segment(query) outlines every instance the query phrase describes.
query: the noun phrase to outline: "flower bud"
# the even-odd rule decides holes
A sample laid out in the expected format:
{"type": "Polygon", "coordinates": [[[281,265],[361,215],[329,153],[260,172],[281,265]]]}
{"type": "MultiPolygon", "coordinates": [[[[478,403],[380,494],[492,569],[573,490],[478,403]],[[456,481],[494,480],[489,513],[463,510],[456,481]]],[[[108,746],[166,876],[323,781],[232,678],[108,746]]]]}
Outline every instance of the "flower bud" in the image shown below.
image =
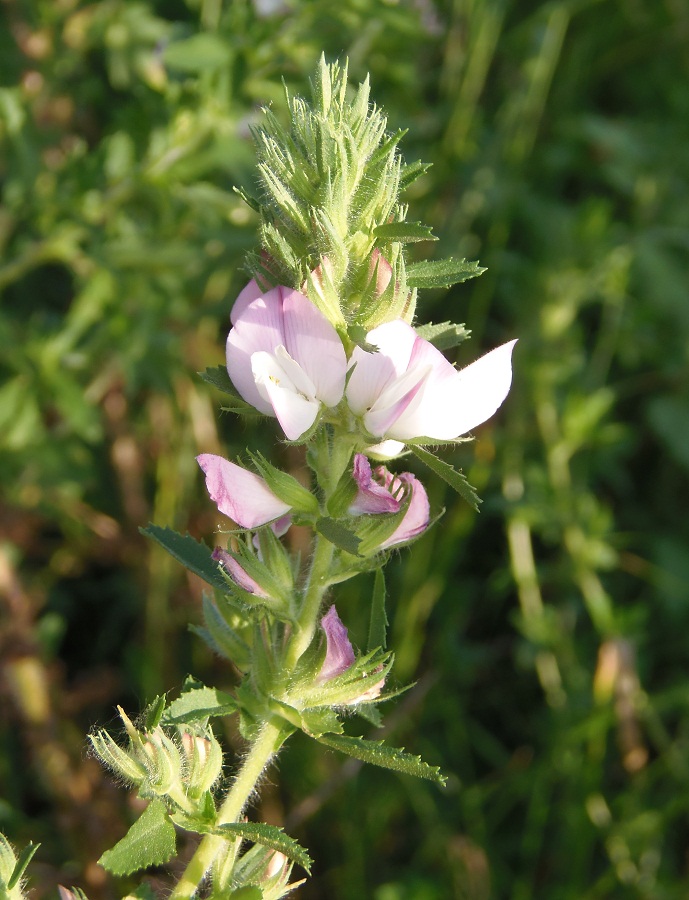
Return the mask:
{"type": "Polygon", "coordinates": [[[181,736],[182,748],[184,756],[184,780],[187,787],[187,793],[193,800],[210,790],[221,774],[223,761],[222,749],[210,730],[204,734],[197,734],[187,730],[181,730],[181,736]]]}

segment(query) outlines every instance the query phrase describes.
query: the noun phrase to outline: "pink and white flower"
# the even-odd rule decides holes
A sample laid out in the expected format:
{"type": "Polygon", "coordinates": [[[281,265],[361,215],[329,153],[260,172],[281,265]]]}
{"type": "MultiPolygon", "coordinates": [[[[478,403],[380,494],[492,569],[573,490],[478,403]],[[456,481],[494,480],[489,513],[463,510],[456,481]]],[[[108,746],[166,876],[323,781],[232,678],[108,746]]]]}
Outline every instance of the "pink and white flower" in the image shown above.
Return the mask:
{"type": "Polygon", "coordinates": [[[346,353],[337,332],[324,315],[300,292],[281,286],[262,292],[253,279],[239,295],[232,310],[231,319],[233,326],[227,338],[227,369],[233,383],[242,397],[262,413],[277,418],[287,438],[296,441],[313,425],[322,407],[335,407],[343,397],[347,366],[346,353]]]}
{"type": "Polygon", "coordinates": [[[353,472],[353,476],[358,488],[357,493],[347,512],[353,515],[390,513],[400,512],[404,500],[405,489],[412,492],[406,512],[396,530],[377,548],[382,550],[408,541],[422,533],[428,526],[430,518],[430,506],[424,486],[412,473],[391,474],[385,466],[379,466],[373,471],[367,457],[362,454],[355,454],[353,472]]]}
{"type": "Polygon", "coordinates": [[[381,439],[381,443],[371,448],[374,454],[386,459],[397,455],[407,440],[423,438],[438,442],[455,440],[493,416],[509,392],[512,377],[511,356],[515,340],[502,345],[462,370],[456,370],[432,344],[417,335],[413,328],[401,319],[377,327],[368,334],[367,340],[378,347],[378,353],[368,353],[356,347],[350,361],[354,367],[346,387],[347,402],[353,413],[361,418],[369,435],[381,439]]]}
{"type": "Polygon", "coordinates": [[[241,528],[254,529],[285,516],[292,508],[274,494],[263,479],[257,475],[219,456],[212,454],[203,454],[197,457],[197,461],[206,476],[206,485],[209,495],[218,507],[219,511],[237,523],[241,528]]]}

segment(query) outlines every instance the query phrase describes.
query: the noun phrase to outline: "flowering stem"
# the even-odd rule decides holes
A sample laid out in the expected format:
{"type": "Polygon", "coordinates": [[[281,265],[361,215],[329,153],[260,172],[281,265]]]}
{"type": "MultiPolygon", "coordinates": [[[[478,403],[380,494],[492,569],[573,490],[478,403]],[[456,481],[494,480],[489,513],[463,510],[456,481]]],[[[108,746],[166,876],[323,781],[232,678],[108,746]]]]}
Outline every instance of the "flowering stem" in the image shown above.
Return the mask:
{"type": "MultiPolygon", "coordinates": [[[[263,725],[234,781],[233,785],[217,815],[216,824],[221,825],[237,821],[252,794],[263,771],[279,748],[284,738],[284,733],[279,726],[267,721],[263,725]]],[[[208,834],[202,840],[171,895],[171,900],[188,900],[193,897],[226,840],[223,836],[208,834]]]]}

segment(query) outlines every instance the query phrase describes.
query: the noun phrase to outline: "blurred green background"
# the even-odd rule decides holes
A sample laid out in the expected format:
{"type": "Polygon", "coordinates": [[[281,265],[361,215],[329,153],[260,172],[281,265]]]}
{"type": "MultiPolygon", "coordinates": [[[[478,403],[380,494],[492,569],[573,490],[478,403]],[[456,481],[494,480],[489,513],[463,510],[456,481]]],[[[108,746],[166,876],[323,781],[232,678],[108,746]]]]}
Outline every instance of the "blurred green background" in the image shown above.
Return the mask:
{"type": "MultiPolygon", "coordinates": [[[[252,442],[292,469],[300,460],[276,448],[270,422],[251,427],[220,411],[222,400],[195,372],[221,362],[231,302],[244,282],[242,255],[255,244],[256,221],[231,188],[253,183],[250,129],[264,103],[284,112],[281,80],[302,95],[319,55],[348,59],[353,80],[371,73],[374,99],[388,112],[390,128],[408,127],[402,153],[434,164],[410,192],[411,218],[432,224],[441,241],[418,251],[480,259],[489,271],[476,282],[421,297],[419,320],[465,322],[474,334],[458,362],[518,335],[513,391],[500,413],[448,459],[461,466],[486,500],[479,515],[434,482],[432,502],[448,506],[445,520],[391,566],[389,584],[396,681],[417,684],[387,712],[385,734],[450,774],[447,790],[350,763],[296,736],[267,783],[257,815],[288,827],[318,862],[303,899],[366,900],[686,898],[689,890],[689,6],[684,0],[398,0],[97,0],[3,0],[0,28],[0,353],[0,828],[16,843],[43,842],[31,871],[35,898],[54,896],[56,883],[81,885],[93,900],[121,897],[127,886],[107,880],[94,860],[125,832],[137,806],[86,753],[85,735],[94,724],[113,724],[117,702],[134,714],[159,690],[176,690],[188,671],[222,688],[234,677],[186,629],[200,618],[201,585],[137,532],[149,520],[210,539],[218,522],[193,459],[197,452],[237,453],[252,442]]],[[[337,606],[355,641],[364,645],[370,582],[363,577],[341,590],[337,606]]],[[[226,735],[230,771],[242,746],[230,722],[226,735]]]]}

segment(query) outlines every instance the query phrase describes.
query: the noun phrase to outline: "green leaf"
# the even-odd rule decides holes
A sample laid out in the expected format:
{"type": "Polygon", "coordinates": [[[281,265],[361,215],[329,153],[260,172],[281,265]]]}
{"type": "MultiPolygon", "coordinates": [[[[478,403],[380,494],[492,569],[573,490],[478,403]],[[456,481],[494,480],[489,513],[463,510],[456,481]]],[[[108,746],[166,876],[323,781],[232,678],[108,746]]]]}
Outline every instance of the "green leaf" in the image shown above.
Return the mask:
{"type": "Polygon", "coordinates": [[[408,449],[430,469],[441,478],[461,496],[478,512],[481,500],[464,475],[447,463],[420,447],[409,444],[408,449]]]}
{"type": "Polygon", "coordinates": [[[182,694],[168,706],[163,716],[163,724],[172,725],[195,722],[216,716],[223,716],[231,714],[237,709],[237,702],[231,695],[216,688],[206,686],[198,682],[194,682],[188,689],[186,683],[182,694]]]}
{"type": "Polygon", "coordinates": [[[182,535],[169,528],[163,528],[149,523],[148,527],[139,529],[141,533],[153,539],[184,566],[212,586],[224,593],[227,591],[227,584],[223,578],[216,561],[212,559],[211,553],[205,544],[197,541],[188,534],[182,535]]]}
{"type": "Polygon", "coordinates": [[[388,747],[381,741],[370,741],[363,738],[344,735],[328,734],[315,738],[318,742],[347,755],[368,763],[432,781],[444,786],[446,781],[445,777],[441,775],[438,767],[433,767],[422,761],[420,757],[414,756],[401,749],[388,747]]]}
{"type": "Polygon", "coordinates": [[[367,646],[369,652],[378,647],[386,648],[388,621],[385,608],[386,598],[386,588],[383,568],[378,568],[375,573],[367,646]]]}
{"type": "Polygon", "coordinates": [[[214,833],[230,839],[239,837],[280,852],[298,864],[309,874],[312,861],[307,852],[298,842],[288,835],[280,827],[259,823],[244,822],[225,824],[214,829],[214,833]]]}
{"type": "Polygon", "coordinates": [[[250,404],[245,401],[237,392],[229,377],[226,367],[219,365],[220,366],[210,367],[204,371],[198,373],[203,381],[231,397],[233,401],[232,405],[227,407],[223,407],[224,410],[233,412],[250,417],[260,417],[262,414],[250,404]]]}
{"type": "Polygon", "coordinates": [[[418,222],[414,223],[410,222],[394,222],[377,226],[373,231],[374,236],[386,241],[401,242],[417,242],[427,240],[435,241],[439,239],[433,234],[430,226],[426,226],[418,222]]]}
{"type": "Polygon", "coordinates": [[[138,870],[166,863],[173,857],[176,851],[174,827],[168,816],[164,802],[160,800],[153,800],[123,838],[116,845],[101,856],[99,863],[113,875],[127,875],[138,870]]]}
{"type": "Polygon", "coordinates": [[[449,258],[442,260],[421,261],[407,266],[407,282],[410,287],[425,288],[448,287],[454,284],[463,282],[480,275],[486,270],[475,261],[469,262],[465,259],[449,258]]]}
{"type": "Polygon", "coordinates": [[[327,517],[320,517],[316,523],[316,530],[334,545],[348,553],[355,556],[358,554],[358,548],[361,540],[350,530],[334,519],[327,517]]]}
{"type": "Polygon", "coordinates": [[[433,344],[436,348],[442,351],[450,349],[460,344],[469,337],[470,331],[462,324],[456,324],[449,322],[434,324],[430,323],[416,327],[416,331],[419,336],[433,344]]]}

